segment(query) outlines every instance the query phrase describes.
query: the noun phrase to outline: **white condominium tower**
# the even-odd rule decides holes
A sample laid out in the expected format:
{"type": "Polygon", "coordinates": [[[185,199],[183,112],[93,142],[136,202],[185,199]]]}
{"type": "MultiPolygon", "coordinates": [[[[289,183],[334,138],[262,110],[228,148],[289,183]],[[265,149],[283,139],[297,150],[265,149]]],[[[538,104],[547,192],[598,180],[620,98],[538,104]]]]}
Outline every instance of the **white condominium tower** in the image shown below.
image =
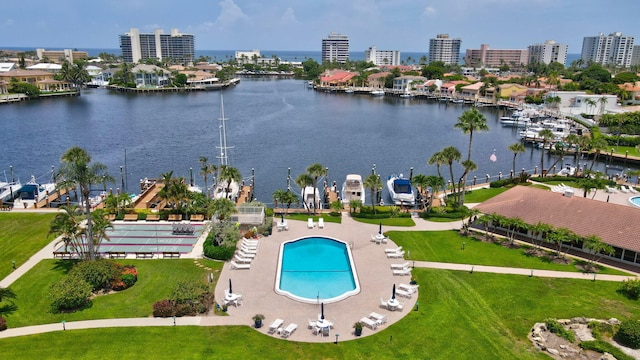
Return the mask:
{"type": "Polygon", "coordinates": [[[627,67],[631,66],[631,61],[633,50],[634,40],[634,36],[623,36],[621,32],[617,32],[607,35],[600,33],[598,36],[584,37],[581,58],[585,63],[592,62],[603,65],[614,64],[618,66],[627,67]]]}
{"type": "Polygon", "coordinates": [[[440,61],[447,65],[452,64],[459,64],[461,41],[459,38],[449,38],[449,34],[438,34],[436,38],[431,38],[429,42],[429,63],[440,61]]]}
{"type": "Polygon", "coordinates": [[[194,47],[195,39],[194,35],[179,33],[177,29],[171,29],[170,34],[164,34],[163,29],[156,29],[153,34],[141,34],[137,28],[131,28],[129,32],[124,35],[120,35],[120,46],[124,62],[135,63],[149,59],[172,59],[177,62],[182,63],[187,63],[193,60],[194,56],[194,47]]]}
{"type": "Polygon", "coordinates": [[[384,65],[391,65],[396,66],[400,65],[400,51],[394,50],[379,50],[374,46],[373,46],[366,50],[365,51],[365,61],[370,62],[377,66],[384,65]]]}
{"type": "Polygon", "coordinates": [[[346,63],[347,60],[349,60],[349,39],[347,35],[338,34],[333,32],[329,34],[327,38],[322,39],[322,63],[331,62],[346,63]]]}
{"type": "Polygon", "coordinates": [[[528,47],[529,57],[529,63],[540,63],[549,64],[552,62],[557,62],[566,66],[567,53],[568,49],[568,45],[563,44],[559,44],[552,40],[548,40],[541,44],[533,44],[528,47]]]}

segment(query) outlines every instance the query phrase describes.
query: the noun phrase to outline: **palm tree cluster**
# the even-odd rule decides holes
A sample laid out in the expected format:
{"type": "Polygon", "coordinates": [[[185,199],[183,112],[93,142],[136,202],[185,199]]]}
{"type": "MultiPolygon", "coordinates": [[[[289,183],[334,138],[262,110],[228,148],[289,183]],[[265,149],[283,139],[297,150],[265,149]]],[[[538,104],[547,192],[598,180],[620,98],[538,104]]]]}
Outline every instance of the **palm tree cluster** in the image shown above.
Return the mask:
{"type": "Polygon", "coordinates": [[[68,252],[76,254],[83,260],[94,260],[98,249],[103,241],[109,240],[107,230],[113,228],[111,221],[107,219],[106,214],[103,210],[99,209],[90,213],[90,217],[91,221],[84,221],[87,219],[86,215],[79,206],[72,204],[59,207],[64,211],[57,213],[50,223],[50,227],[49,234],[60,238],[58,244],[64,244],[64,252],[68,252]],[[91,223],[91,227],[87,226],[91,223]]]}
{"type": "Polygon", "coordinates": [[[189,190],[184,178],[182,177],[173,177],[173,171],[171,171],[160,175],[163,181],[163,186],[157,195],[162,200],[166,202],[167,206],[175,209],[180,212],[184,206],[186,206],[189,200],[189,190]]]}
{"type": "Polygon", "coordinates": [[[73,60],[73,63],[66,61],[63,62],[60,70],[56,76],[58,80],[66,81],[72,84],[75,88],[79,90],[86,83],[90,81],[91,77],[86,69],[86,60],[83,59],[73,60]]]}
{"type": "MultiPolygon", "coordinates": [[[[328,174],[328,169],[319,163],[313,163],[312,165],[308,166],[305,173],[301,174],[296,178],[295,183],[304,191],[305,187],[309,186],[313,186],[313,201],[312,205],[314,214],[316,214],[316,210],[321,207],[319,206],[322,204],[318,204],[317,199],[319,197],[317,193],[318,189],[317,185],[320,178],[328,174]]],[[[305,204],[305,207],[310,211],[309,204],[305,204]]]]}

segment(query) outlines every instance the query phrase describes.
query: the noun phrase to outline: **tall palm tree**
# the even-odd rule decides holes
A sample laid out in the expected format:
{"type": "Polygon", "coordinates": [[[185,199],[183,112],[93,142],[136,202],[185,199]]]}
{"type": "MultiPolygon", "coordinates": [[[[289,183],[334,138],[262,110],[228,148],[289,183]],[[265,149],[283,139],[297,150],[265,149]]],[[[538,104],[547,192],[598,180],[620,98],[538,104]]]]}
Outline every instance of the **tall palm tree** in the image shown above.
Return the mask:
{"type": "Polygon", "coordinates": [[[273,199],[275,204],[275,208],[278,208],[278,204],[279,202],[282,203],[283,196],[287,192],[281,189],[277,189],[272,195],[272,199],[273,199]]]}
{"type": "Polygon", "coordinates": [[[290,210],[291,205],[295,203],[295,204],[299,204],[300,200],[298,196],[294,193],[290,191],[287,190],[283,195],[281,199],[282,203],[287,205],[287,212],[289,208],[290,210]]]}
{"type": "MultiPolygon", "coordinates": [[[[474,107],[466,111],[458,118],[458,122],[453,127],[459,129],[465,134],[469,134],[469,140],[468,155],[466,161],[471,161],[471,156],[473,136],[475,131],[488,131],[489,129],[486,117],[482,114],[474,107]]],[[[461,206],[464,202],[464,189],[462,190],[460,201],[461,206]]],[[[463,179],[463,186],[466,186],[466,181],[467,171],[464,172],[463,179]]]]}
{"type": "Polygon", "coordinates": [[[208,198],[209,194],[208,181],[208,176],[216,172],[217,170],[217,166],[213,164],[209,164],[208,162],[208,158],[203,156],[200,156],[199,161],[201,164],[200,173],[203,177],[204,183],[204,192],[207,196],[208,198]]]}
{"type": "Polygon", "coordinates": [[[439,177],[442,177],[440,171],[440,166],[445,163],[447,162],[445,157],[443,156],[441,151],[433,154],[432,155],[428,160],[428,164],[431,165],[436,165],[437,173],[439,177]]]}
{"type": "Polygon", "coordinates": [[[317,187],[317,183],[319,178],[327,175],[327,169],[322,165],[318,163],[314,163],[307,168],[307,172],[313,179],[313,183],[314,189],[313,187],[314,194],[313,195],[314,203],[314,215],[318,205],[316,203],[317,193],[316,195],[317,187]]]}
{"type": "Polygon", "coordinates": [[[65,251],[68,251],[69,247],[82,258],[87,254],[82,239],[85,230],[81,227],[82,215],[81,217],[82,212],[77,205],[72,204],[70,205],[64,205],[60,206],[61,212],[56,213],[56,216],[51,220],[48,235],[53,235],[60,238],[59,242],[55,245],[62,243],[65,247],[65,251]]]}
{"type": "Polygon", "coordinates": [[[591,115],[591,113],[590,109],[595,109],[596,105],[597,107],[597,102],[594,100],[590,98],[586,98],[585,101],[585,102],[587,106],[587,114],[591,115]]]}
{"type": "Polygon", "coordinates": [[[510,151],[514,153],[513,162],[512,167],[514,176],[516,176],[516,157],[518,153],[522,153],[526,150],[525,149],[524,145],[520,142],[516,142],[516,143],[509,145],[508,148],[510,151]]]}
{"type": "MultiPolygon", "coordinates": [[[[93,223],[91,215],[91,205],[89,199],[92,185],[101,184],[106,181],[112,182],[116,181],[107,172],[107,166],[101,163],[91,163],[91,156],[82,148],[76,146],[67,150],[61,157],[62,164],[58,172],[55,177],[58,181],[56,185],[57,189],[65,188],[74,188],[79,187],[83,203],[85,206],[85,216],[87,220],[87,239],[93,239],[93,223]]],[[[95,250],[92,241],[88,241],[89,259],[94,261],[95,257],[95,250]]]]}
{"type": "Polygon", "coordinates": [[[604,138],[599,137],[591,140],[590,144],[590,149],[594,151],[594,156],[591,164],[589,170],[592,170],[593,167],[598,158],[601,151],[606,149],[608,147],[608,143],[607,142],[604,138]]]}
{"type": "Polygon", "coordinates": [[[428,190],[429,184],[427,176],[422,174],[418,174],[413,177],[411,181],[414,186],[416,186],[417,189],[421,199],[421,208],[424,209],[426,204],[428,190]]]}
{"type": "Polygon", "coordinates": [[[236,182],[239,185],[242,180],[242,176],[238,169],[234,167],[227,166],[223,166],[220,172],[219,179],[222,183],[226,183],[226,194],[230,193],[232,182],[236,182]]]}
{"type": "Polygon", "coordinates": [[[455,146],[449,146],[444,148],[441,152],[443,157],[449,165],[449,170],[451,179],[451,183],[452,187],[451,192],[453,193],[455,189],[455,184],[456,184],[453,173],[453,165],[454,161],[459,161],[462,156],[460,152],[455,146]]]}
{"type": "Polygon", "coordinates": [[[373,210],[375,215],[376,212],[375,207],[375,203],[376,193],[381,190],[383,186],[382,182],[379,177],[375,174],[371,174],[366,177],[363,183],[364,187],[370,190],[370,197],[373,210]]]}
{"type": "Polygon", "coordinates": [[[602,95],[598,101],[600,104],[600,115],[603,115],[605,110],[606,104],[608,103],[608,99],[607,99],[606,95],[602,95]]]}
{"type": "Polygon", "coordinates": [[[549,141],[550,140],[555,139],[555,136],[552,130],[548,129],[544,129],[539,132],[538,136],[542,139],[541,160],[541,176],[544,177],[544,157],[546,149],[546,146],[549,141]]]}
{"type": "Polygon", "coordinates": [[[298,176],[295,180],[296,185],[301,188],[302,191],[303,201],[305,201],[304,205],[307,209],[308,212],[310,212],[309,204],[307,204],[305,200],[306,194],[304,194],[305,188],[313,185],[313,179],[309,174],[305,173],[303,173],[298,176]]]}

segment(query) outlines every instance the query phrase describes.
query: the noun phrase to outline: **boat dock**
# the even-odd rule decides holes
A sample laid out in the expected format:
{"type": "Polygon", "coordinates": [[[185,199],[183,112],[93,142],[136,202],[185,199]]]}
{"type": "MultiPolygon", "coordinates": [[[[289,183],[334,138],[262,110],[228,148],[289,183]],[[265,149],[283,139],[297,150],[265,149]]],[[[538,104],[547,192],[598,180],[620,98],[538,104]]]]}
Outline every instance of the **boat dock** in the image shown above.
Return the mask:
{"type": "MultiPolygon", "coordinates": [[[[62,199],[63,195],[67,194],[70,189],[64,189],[64,188],[59,190],[52,193],[47,192],[45,198],[40,200],[36,203],[34,207],[37,208],[50,208],[52,203],[62,199]]],[[[68,201],[68,196],[67,199],[68,201]]]]}

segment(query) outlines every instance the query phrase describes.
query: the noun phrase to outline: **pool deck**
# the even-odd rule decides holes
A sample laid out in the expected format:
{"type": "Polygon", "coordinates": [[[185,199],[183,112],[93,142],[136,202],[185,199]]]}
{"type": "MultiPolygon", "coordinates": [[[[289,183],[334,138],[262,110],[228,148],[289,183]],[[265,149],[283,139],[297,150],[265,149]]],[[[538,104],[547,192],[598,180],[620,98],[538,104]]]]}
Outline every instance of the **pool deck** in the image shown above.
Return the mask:
{"type": "MultiPolygon", "coordinates": [[[[413,311],[418,294],[413,294],[411,299],[395,296],[405,306],[402,311],[390,311],[380,307],[380,298],[390,299],[393,284],[409,283],[411,276],[394,276],[390,267],[392,263],[405,263],[404,259],[387,259],[384,249],[398,247],[392,242],[378,245],[371,241],[371,234],[375,234],[378,229],[377,225],[358,223],[347,215],[343,215],[341,224],[326,222],[323,229],[319,229],[316,222],[314,229],[309,229],[306,222],[288,220],[289,231],[275,231],[271,236],[260,239],[256,258],[252,261],[250,270],[231,270],[229,263],[225,263],[215,290],[216,299],[222,299],[231,278],[234,293],[243,293],[243,304],[238,307],[230,306],[228,312],[230,316],[244,319],[246,324],[253,324],[252,318],[256,313],[264,314],[263,326],[259,331],[270,336],[280,337],[278,334],[271,335],[267,334],[270,324],[278,318],[284,320],[283,328],[292,323],[298,324],[298,328],[288,339],[292,341],[317,342],[335,342],[335,334],[339,334],[339,341],[355,339],[353,324],[373,311],[388,317],[387,323],[380,326],[374,331],[365,327],[361,336],[371,335],[384,329],[413,311]],[[313,335],[308,326],[308,320],[316,320],[320,310],[320,304],[306,304],[275,293],[276,271],[280,245],[285,241],[307,236],[328,236],[353,244],[353,258],[361,289],[360,293],[340,301],[324,305],[325,318],[335,323],[329,336],[313,335]]],[[[455,228],[460,223],[435,224],[445,229],[455,228]]],[[[408,228],[386,227],[382,231],[396,229],[408,228]]],[[[418,291],[426,291],[425,284],[418,291]]],[[[422,230],[412,226],[410,230],[422,230]]],[[[428,227],[433,230],[433,223],[428,227]]]]}

